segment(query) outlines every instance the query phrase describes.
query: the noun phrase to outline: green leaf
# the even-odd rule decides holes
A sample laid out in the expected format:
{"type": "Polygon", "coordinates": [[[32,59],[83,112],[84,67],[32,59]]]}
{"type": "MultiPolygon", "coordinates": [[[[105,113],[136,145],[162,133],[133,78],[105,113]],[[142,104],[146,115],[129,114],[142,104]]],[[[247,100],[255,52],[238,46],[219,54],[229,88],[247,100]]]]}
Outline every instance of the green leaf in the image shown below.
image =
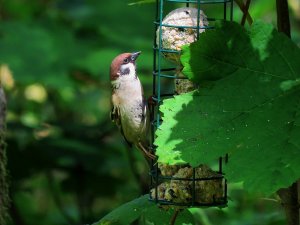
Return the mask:
{"type": "Polygon", "coordinates": [[[104,217],[99,221],[93,224],[94,225],[125,225],[130,224],[138,218],[139,218],[142,213],[148,208],[152,207],[156,207],[156,205],[148,201],[148,195],[145,195],[143,196],[125,204],[124,204],[111,212],[104,217]]]}
{"type": "Polygon", "coordinates": [[[280,188],[288,186],[300,177],[300,126],[300,87],[299,83],[300,75],[300,50],[291,40],[280,34],[271,26],[258,22],[246,30],[234,23],[224,22],[219,25],[216,30],[203,33],[198,42],[184,48],[183,54],[181,59],[184,66],[184,73],[192,80],[200,85],[199,90],[166,100],[160,108],[163,114],[163,122],[156,133],[158,137],[155,142],[160,162],[170,164],[187,162],[194,166],[204,163],[213,163],[219,157],[229,153],[230,161],[226,167],[226,174],[229,181],[236,182],[243,181],[245,189],[252,191],[259,191],[265,194],[271,194],[280,188]]]}
{"type": "MultiPolygon", "coordinates": [[[[124,204],[108,214],[99,221],[92,225],[128,225],[142,216],[142,220],[147,221],[147,224],[156,225],[168,225],[174,211],[173,209],[165,210],[159,208],[156,204],[152,203],[148,200],[150,195],[145,195],[143,196],[125,204],[124,204]]],[[[193,215],[187,210],[183,210],[178,216],[176,220],[176,225],[189,224],[193,224],[193,215]]]]}

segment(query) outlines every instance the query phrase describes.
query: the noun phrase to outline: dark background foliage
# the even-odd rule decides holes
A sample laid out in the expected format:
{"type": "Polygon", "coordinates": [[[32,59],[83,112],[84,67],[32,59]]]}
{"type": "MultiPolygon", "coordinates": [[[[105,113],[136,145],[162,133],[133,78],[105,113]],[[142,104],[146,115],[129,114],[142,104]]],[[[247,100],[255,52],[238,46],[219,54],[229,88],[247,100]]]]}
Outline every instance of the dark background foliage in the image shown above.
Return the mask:
{"type": "MultiPolygon", "coordinates": [[[[22,225],[86,224],[94,222],[116,207],[141,195],[145,188],[132,172],[132,167],[144,176],[143,185],[147,180],[147,167],[145,162],[137,151],[128,151],[121,136],[109,120],[110,102],[110,87],[108,75],[111,61],[116,55],[122,52],[143,51],[142,56],[138,62],[138,71],[148,97],[151,92],[151,81],[154,4],[147,4],[128,6],[129,1],[111,0],[1,0],[0,5],[0,71],[1,81],[5,89],[8,101],[7,122],[8,165],[10,185],[11,209],[11,224],[22,225]]],[[[230,209],[193,210],[193,214],[198,218],[199,224],[240,224],[282,224],[283,215],[275,195],[267,200],[244,192],[240,185],[231,185],[230,193],[235,202],[230,202],[230,209]]],[[[262,19],[270,23],[275,23],[275,5],[269,1],[253,1],[251,8],[252,17],[262,19]]],[[[294,42],[300,43],[300,10],[296,0],[291,1],[292,33],[294,42]]],[[[239,21],[241,14],[237,8],[234,18],[239,21]]]]}

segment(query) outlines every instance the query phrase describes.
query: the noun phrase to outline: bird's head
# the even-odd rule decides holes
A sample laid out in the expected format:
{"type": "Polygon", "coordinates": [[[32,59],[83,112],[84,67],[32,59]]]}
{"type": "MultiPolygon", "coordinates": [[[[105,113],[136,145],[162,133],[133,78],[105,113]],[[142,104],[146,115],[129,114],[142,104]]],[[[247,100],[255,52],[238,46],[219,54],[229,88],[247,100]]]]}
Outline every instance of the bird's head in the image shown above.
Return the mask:
{"type": "Polygon", "coordinates": [[[110,80],[113,81],[119,79],[120,77],[124,77],[126,76],[129,78],[133,77],[136,78],[136,60],[141,53],[140,50],[139,52],[129,53],[124,53],[119,55],[112,61],[110,69],[110,80]]]}

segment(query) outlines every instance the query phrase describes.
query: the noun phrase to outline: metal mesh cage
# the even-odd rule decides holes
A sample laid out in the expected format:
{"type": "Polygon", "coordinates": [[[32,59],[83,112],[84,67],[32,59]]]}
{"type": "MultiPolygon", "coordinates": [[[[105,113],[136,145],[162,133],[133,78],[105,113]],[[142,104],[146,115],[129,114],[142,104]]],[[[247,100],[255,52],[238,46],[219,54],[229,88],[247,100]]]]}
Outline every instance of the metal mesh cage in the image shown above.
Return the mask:
{"type": "MultiPolygon", "coordinates": [[[[155,130],[159,127],[162,122],[159,107],[163,99],[169,98],[178,93],[180,91],[168,89],[170,81],[188,81],[186,77],[180,74],[181,67],[179,59],[180,53],[180,49],[166,45],[163,38],[163,32],[169,28],[170,37],[173,38],[177,31],[183,33],[190,35],[194,35],[195,40],[189,41],[190,36],[181,36],[183,42],[187,41],[190,43],[199,39],[200,34],[208,29],[213,29],[215,21],[220,20],[232,20],[233,16],[233,0],[156,0],[156,8],[153,50],[153,96],[152,98],[155,103],[151,108],[152,144],[155,139],[155,130]],[[168,14],[164,13],[178,7],[184,7],[186,14],[190,14],[194,13],[193,24],[167,23],[165,21],[173,11],[168,14]],[[208,15],[204,16],[202,9],[210,6],[213,9],[219,7],[222,11],[222,17],[218,18],[208,15]]],[[[225,157],[220,157],[218,162],[216,162],[218,169],[213,170],[204,165],[194,168],[187,165],[176,166],[160,165],[157,162],[153,161],[150,173],[150,200],[155,202],[165,207],[171,206],[188,207],[201,207],[216,206],[223,207],[227,205],[227,183],[222,170],[224,161],[227,162],[227,156],[225,157]]],[[[173,21],[178,21],[175,11],[173,21]]],[[[155,146],[153,148],[155,152],[155,146]]]]}

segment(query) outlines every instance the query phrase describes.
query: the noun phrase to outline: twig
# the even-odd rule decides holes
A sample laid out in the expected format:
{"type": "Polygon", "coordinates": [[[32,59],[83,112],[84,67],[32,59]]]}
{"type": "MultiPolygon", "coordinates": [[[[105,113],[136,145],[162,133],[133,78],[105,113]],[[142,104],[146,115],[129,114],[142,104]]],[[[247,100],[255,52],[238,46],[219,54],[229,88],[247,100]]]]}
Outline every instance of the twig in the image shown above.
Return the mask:
{"type": "Polygon", "coordinates": [[[180,212],[180,210],[176,209],[175,210],[172,216],[170,221],[170,225],[175,225],[175,224],[177,217],[180,212]]]}
{"type": "MultiPolygon", "coordinates": [[[[235,0],[235,2],[243,13],[244,15],[244,10],[245,6],[242,0],[235,0]]],[[[248,22],[249,25],[252,25],[253,21],[253,20],[250,14],[249,13],[248,11],[246,17],[246,18],[248,22]]]]}
{"type": "Polygon", "coordinates": [[[244,26],[246,21],[246,19],[249,14],[249,12],[248,11],[250,6],[251,0],[247,0],[243,11],[243,16],[241,21],[241,25],[244,26]]]}
{"type": "Polygon", "coordinates": [[[278,203],[281,202],[279,200],[270,198],[260,198],[261,200],[266,201],[270,201],[278,203]]]}

